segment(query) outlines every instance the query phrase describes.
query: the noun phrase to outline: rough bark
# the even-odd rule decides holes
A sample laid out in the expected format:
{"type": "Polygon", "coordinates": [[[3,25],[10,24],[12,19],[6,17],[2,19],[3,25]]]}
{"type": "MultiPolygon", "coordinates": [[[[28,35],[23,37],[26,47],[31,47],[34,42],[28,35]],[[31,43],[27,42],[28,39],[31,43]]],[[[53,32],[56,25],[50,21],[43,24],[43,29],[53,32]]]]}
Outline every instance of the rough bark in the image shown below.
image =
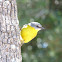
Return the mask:
{"type": "Polygon", "coordinates": [[[16,1],[14,0],[0,0],[0,62],[21,62],[22,59],[21,54],[21,48],[20,43],[21,45],[20,40],[20,36],[19,23],[17,15],[17,10],[16,1]]]}

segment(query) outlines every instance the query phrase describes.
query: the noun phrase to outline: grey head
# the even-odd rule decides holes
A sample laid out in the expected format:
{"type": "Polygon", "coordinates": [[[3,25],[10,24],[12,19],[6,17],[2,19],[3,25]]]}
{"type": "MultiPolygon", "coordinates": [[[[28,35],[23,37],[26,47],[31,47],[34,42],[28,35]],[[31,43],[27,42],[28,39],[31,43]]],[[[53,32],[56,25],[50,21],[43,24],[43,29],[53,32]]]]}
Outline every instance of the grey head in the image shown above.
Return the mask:
{"type": "Polygon", "coordinates": [[[40,30],[44,29],[40,23],[36,22],[30,22],[32,23],[27,24],[35,28],[36,29],[40,30]]]}

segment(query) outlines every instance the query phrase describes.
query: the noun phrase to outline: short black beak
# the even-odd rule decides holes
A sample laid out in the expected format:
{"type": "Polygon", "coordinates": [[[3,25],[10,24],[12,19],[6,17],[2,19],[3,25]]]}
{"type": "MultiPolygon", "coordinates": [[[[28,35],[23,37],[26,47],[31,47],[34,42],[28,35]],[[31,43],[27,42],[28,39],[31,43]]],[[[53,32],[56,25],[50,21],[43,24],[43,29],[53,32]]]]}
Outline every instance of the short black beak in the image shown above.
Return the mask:
{"type": "Polygon", "coordinates": [[[41,30],[46,28],[42,27],[41,26],[41,30]]]}

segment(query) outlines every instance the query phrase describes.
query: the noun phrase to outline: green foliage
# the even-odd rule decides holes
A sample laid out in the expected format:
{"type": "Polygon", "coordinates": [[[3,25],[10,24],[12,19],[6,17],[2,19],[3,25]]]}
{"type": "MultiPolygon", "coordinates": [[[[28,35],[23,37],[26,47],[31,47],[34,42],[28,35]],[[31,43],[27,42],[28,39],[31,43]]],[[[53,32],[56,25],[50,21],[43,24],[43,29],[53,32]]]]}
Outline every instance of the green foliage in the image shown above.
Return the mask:
{"type": "Polygon", "coordinates": [[[62,6],[61,2],[62,2],[61,0],[17,0],[18,12],[18,17],[20,22],[20,26],[24,26],[23,25],[28,23],[34,21],[41,23],[45,28],[45,30],[39,32],[36,38],[35,38],[30,42],[26,44],[25,43],[22,47],[22,52],[23,62],[62,62],[62,13],[61,9],[62,11],[62,6]]]}

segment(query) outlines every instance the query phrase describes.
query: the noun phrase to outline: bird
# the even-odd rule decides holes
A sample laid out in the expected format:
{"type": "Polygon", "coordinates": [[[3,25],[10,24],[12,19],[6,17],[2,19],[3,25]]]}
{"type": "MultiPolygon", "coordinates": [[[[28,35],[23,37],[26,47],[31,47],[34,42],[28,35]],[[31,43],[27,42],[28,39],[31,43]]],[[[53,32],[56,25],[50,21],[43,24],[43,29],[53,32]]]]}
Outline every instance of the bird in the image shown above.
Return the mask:
{"type": "Polygon", "coordinates": [[[20,32],[21,42],[22,44],[27,43],[29,42],[37,36],[38,31],[42,30],[43,29],[45,28],[43,27],[42,26],[40,23],[36,22],[30,22],[30,23],[23,25],[23,26],[20,32]]]}

